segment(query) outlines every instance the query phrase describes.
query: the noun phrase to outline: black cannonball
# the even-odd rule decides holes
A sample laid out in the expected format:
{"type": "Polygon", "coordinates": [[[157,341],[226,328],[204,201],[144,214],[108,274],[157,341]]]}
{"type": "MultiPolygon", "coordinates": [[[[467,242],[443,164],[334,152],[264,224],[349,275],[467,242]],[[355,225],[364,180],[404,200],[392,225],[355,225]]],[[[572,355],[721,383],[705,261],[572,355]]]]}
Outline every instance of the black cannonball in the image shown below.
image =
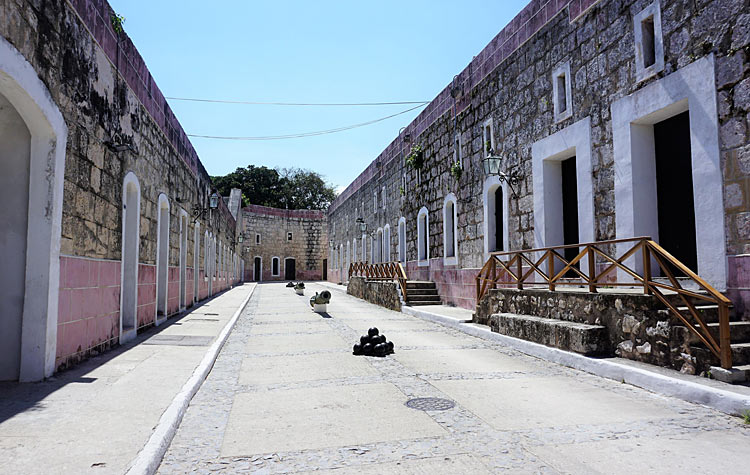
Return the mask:
{"type": "Polygon", "coordinates": [[[388,352],[389,353],[393,353],[394,349],[394,345],[393,342],[387,342],[386,344],[388,352]]]}
{"type": "Polygon", "coordinates": [[[378,343],[373,349],[373,353],[375,356],[379,356],[381,357],[386,355],[386,351],[387,347],[385,343],[378,343]]]}
{"type": "Polygon", "coordinates": [[[360,337],[360,344],[364,345],[370,342],[370,338],[368,335],[364,335],[360,337]]]}
{"type": "Polygon", "coordinates": [[[383,336],[381,335],[375,335],[370,338],[370,343],[374,344],[372,345],[377,345],[385,342],[385,340],[383,336]]]}
{"type": "Polygon", "coordinates": [[[353,346],[353,354],[356,355],[362,355],[363,353],[363,345],[362,345],[358,343],[353,346]]]}
{"type": "Polygon", "coordinates": [[[370,337],[375,336],[379,334],[379,330],[375,327],[373,327],[368,330],[368,334],[370,337]]]}
{"type": "Polygon", "coordinates": [[[372,355],[374,346],[370,343],[366,343],[366,344],[362,346],[362,353],[367,356],[372,355]]]}

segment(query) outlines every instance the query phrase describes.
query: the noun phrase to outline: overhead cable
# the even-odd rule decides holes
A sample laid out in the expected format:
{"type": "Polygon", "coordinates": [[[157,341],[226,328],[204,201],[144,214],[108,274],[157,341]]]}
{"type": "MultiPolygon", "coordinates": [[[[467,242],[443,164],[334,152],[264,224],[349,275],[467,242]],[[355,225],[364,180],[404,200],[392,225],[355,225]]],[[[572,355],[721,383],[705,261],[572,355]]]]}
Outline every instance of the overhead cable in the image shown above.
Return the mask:
{"type": "Polygon", "coordinates": [[[224,100],[212,99],[190,98],[172,97],[165,97],[170,100],[212,103],[235,104],[258,105],[291,106],[373,106],[396,105],[408,105],[417,104],[422,105],[427,104],[431,101],[407,101],[385,102],[373,102],[351,103],[306,103],[284,102],[271,102],[249,101],[224,100]]]}
{"type": "Polygon", "coordinates": [[[308,137],[335,133],[369,125],[389,119],[409,112],[425,106],[427,104],[420,104],[406,110],[384,117],[365,122],[332,129],[318,131],[272,136],[252,136],[248,137],[232,136],[220,136],[191,134],[187,134],[189,137],[200,138],[225,140],[248,141],[279,140],[308,137]]]}

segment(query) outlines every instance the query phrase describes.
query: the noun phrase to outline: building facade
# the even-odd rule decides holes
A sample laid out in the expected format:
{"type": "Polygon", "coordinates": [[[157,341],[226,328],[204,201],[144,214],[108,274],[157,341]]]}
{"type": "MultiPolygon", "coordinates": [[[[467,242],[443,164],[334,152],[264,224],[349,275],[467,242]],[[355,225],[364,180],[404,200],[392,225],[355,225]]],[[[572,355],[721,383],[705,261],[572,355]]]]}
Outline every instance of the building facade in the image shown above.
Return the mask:
{"type": "Polygon", "coordinates": [[[750,175],[747,112],[750,107],[750,6],[742,0],[535,0],[522,10],[330,206],[327,216],[332,241],[329,280],[346,280],[346,269],[352,261],[402,261],[410,279],[436,281],[443,302],[471,309],[476,304],[475,276],[491,252],[650,236],[717,289],[727,292],[740,314],[750,302],[748,275],[750,240],[750,175]],[[490,154],[502,157],[502,172],[515,179],[511,182],[483,173],[482,160],[490,154]],[[423,149],[423,164],[409,165],[411,151],[423,149]],[[368,225],[366,233],[359,231],[358,217],[368,225]]]}
{"type": "Polygon", "coordinates": [[[212,209],[213,184],[142,59],[105,0],[52,0],[41,2],[0,0],[0,188],[4,203],[0,216],[0,261],[5,266],[0,291],[4,309],[0,319],[0,380],[39,380],[82,359],[134,338],[139,331],[158,324],[198,301],[227,288],[241,279],[241,262],[235,249],[237,221],[221,198],[212,209]]]}
{"type": "Polygon", "coordinates": [[[274,281],[325,280],[327,269],[326,256],[327,230],[325,213],[320,210],[287,210],[255,205],[251,205],[242,209],[241,225],[243,234],[242,255],[244,263],[244,280],[257,282],[274,281]]]}

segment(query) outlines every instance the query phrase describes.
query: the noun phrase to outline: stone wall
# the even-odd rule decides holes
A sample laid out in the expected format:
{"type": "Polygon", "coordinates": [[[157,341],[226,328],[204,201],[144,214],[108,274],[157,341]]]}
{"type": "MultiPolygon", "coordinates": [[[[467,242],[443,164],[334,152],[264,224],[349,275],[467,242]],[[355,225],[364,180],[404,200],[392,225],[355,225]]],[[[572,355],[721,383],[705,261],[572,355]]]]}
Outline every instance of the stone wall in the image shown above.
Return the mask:
{"type": "MultiPolygon", "coordinates": [[[[553,292],[541,289],[516,290],[512,289],[491,289],[477,307],[475,322],[490,325],[492,315],[498,313],[512,313],[603,326],[607,328],[607,338],[601,345],[605,355],[615,355],[652,364],[669,367],[693,374],[708,370],[711,365],[717,363],[707,351],[694,351],[690,346],[698,341],[682,323],[671,317],[665,306],[652,296],[640,294],[624,294],[576,292],[553,292]]],[[[711,315],[704,316],[711,321],[711,315]]]]}
{"type": "Polygon", "coordinates": [[[194,228],[199,225],[199,299],[207,296],[204,231],[208,231],[217,244],[213,293],[229,287],[240,278],[233,265],[236,221],[222,200],[213,212],[192,220],[194,208],[206,207],[214,185],[127,33],[115,32],[110,19],[112,10],[105,0],[51,0],[43,2],[0,0],[0,37],[18,51],[46,87],[50,98],[62,114],[68,132],[64,171],[61,236],[55,237],[60,249],[60,273],[56,341],[56,368],[65,367],[89,355],[118,343],[123,225],[123,179],[132,171],[140,188],[138,277],[137,288],[137,320],[139,329],[155,324],[158,199],[163,193],[169,202],[167,305],[169,315],[179,311],[180,215],[187,212],[186,281],[186,306],[194,303],[194,228]]]}
{"type": "MultiPolygon", "coordinates": [[[[512,197],[507,189],[507,249],[534,249],[543,235],[536,227],[532,145],[585,119],[590,126],[591,182],[593,186],[591,216],[578,218],[590,220],[592,240],[634,237],[617,235],[612,104],[704,59],[713,64],[718,101],[718,116],[710,118],[717,127],[724,194],[727,289],[737,308],[743,310],[750,297],[750,261],[746,251],[750,246],[750,206],[749,171],[744,163],[748,155],[747,92],[750,64],[747,59],[750,42],[750,6],[743,0],[659,0],[665,68],[644,81],[637,78],[634,17],[654,2],[641,0],[531,2],[337,198],[329,209],[329,233],[334,241],[332,269],[344,269],[351,260],[372,260],[371,237],[367,237],[367,255],[362,255],[361,234],[355,221],[361,216],[368,225],[368,233],[390,226],[390,260],[398,259],[398,222],[404,217],[406,225],[406,259],[410,278],[429,278],[439,281],[442,274],[451,271],[444,285],[438,285],[443,302],[470,308],[476,304],[468,289],[486,258],[485,186],[489,178],[483,174],[481,161],[486,152],[484,129],[489,124],[495,152],[503,158],[502,170],[522,177],[512,197]],[[458,265],[444,264],[443,204],[449,192],[457,197],[458,265]],[[570,70],[571,109],[567,118],[556,120],[553,101],[553,72],[568,62],[570,70]],[[417,214],[424,206],[429,214],[429,265],[417,266],[417,214]],[[405,165],[405,157],[416,143],[424,148],[425,165],[418,171],[405,165]],[[458,156],[464,171],[456,178],[448,170],[458,156]],[[357,239],[357,257],[345,251],[357,239]]],[[[695,207],[703,206],[702,199],[699,188],[695,207]]],[[[697,233],[709,232],[698,222],[697,233]]],[[[332,279],[342,271],[330,273],[332,279]]]]}
{"type": "Polygon", "coordinates": [[[352,277],[349,281],[347,287],[347,293],[355,297],[360,298],[377,305],[396,311],[401,311],[401,299],[397,284],[393,282],[387,282],[366,280],[364,277],[352,277]]]}
{"type": "Polygon", "coordinates": [[[242,209],[242,231],[244,235],[243,249],[245,281],[285,281],[286,259],[295,259],[296,276],[292,280],[323,280],[323,262],[326,257],[327,235],[326,216],[322,210],[285,210],[255,205],[251,205],[242,209]],[[262,277],[254,276],[254,260],[257,256],[262,259],[262,277]],[[274,258],[279,258],[278,275],[274,275],[272,267],[274,258]],[[291,232],[291,241],[287,238],[291,232]]]}

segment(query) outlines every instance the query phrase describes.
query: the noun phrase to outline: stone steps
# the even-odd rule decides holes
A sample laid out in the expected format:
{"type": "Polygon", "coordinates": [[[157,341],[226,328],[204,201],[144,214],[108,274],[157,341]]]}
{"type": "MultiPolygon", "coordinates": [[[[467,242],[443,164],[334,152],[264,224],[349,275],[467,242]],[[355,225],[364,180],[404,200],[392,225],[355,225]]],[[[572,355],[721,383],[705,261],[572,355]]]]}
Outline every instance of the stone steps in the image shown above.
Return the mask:
{"type": "Polygon", "coordinates": [[[497,313],[490,317],[490,326],[491,330],[498,333],[549,346],[586,355],[594,355],[606,352],[608,347],[607,340],[607,329],[603,326],[533,316],[508,313],[497,313]]]}
{"type": "Polygon", "coordinates": [[[406,286],[407,289],[406,304],[410,306],[435,305],[441,305],[441,300],[434,282],[424,281],[407,281],[406,286]]]}

